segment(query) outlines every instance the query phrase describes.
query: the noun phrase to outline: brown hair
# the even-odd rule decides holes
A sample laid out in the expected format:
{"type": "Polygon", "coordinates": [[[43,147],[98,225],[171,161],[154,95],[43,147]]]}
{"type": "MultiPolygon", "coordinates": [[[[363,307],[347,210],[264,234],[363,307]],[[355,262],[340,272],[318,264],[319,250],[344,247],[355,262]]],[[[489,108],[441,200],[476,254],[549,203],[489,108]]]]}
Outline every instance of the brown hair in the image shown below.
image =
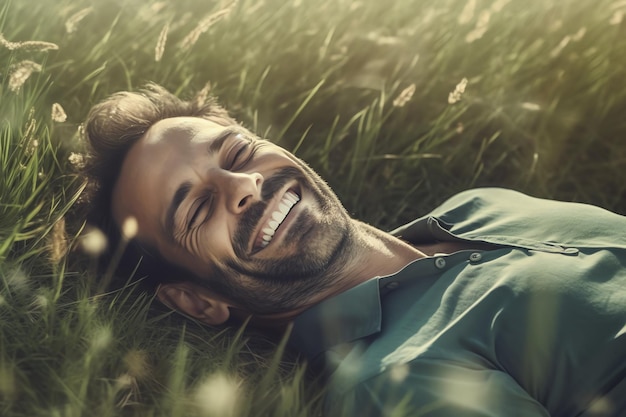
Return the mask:
{"type": "MultiPolygon", "coordinates": [[[[106,268],[111,261],[111,256],[120,241],[120,231],[111,214],[111,196],[125,157],[130,148],[158,121],[172,117],[187,116],[204,118],[225,126],[238,123],[230,117],[225,109],[219,106],[213,98],[184,101],[157,84],[150,83],[138,92],[117,92],[93,107],[88,114],[84,129],[89,149],[85,173],[88,183],[87,199],[88,205],[87,222],[101,229],[108,238],[108,249],[100,258],[100,264],[106,268]]],[[[188,278],[192,275],[169,264],[154,250],[142,246],[140,242],[130,241],[117,267],[119,274],[128,276],[132,271],[141,277],[147,276],[146,284],[152,287],[161,282],[171,281],[183,274],[188,278]]]]}

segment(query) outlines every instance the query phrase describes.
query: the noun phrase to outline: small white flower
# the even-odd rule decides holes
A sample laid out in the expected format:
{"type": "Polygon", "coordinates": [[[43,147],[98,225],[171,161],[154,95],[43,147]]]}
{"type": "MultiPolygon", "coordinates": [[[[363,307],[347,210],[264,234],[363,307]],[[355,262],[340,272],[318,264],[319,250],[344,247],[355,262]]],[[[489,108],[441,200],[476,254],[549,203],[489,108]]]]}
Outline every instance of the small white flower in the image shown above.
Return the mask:
{"type": "Polygon", "coordinates": [[[203,415],[210,416],[214,416],[227,417],[236,415],[236,407],[238,399],[239,389],[238,385],[233,379],[228,377],[222,373],[217,373],[208,377],[197,389],[194,398],[197,406],[203,415]]]}
{"type": "Polygon", "coordinates": [[[104,252],[108,244],[107,239],[105,235],[99,228],[93,228],[83,235],[80,241],[81,249],[86,253],[93,256],[98,256],[104,252]]]}
{"type": "Polygon", "coordinates": [[[122,233],[125,239],[129,240],[134,238],[137,234],[138,230],[138,223],[136,218],[132,216],[128,216],[124,221],[122,225],[122,233]]]}

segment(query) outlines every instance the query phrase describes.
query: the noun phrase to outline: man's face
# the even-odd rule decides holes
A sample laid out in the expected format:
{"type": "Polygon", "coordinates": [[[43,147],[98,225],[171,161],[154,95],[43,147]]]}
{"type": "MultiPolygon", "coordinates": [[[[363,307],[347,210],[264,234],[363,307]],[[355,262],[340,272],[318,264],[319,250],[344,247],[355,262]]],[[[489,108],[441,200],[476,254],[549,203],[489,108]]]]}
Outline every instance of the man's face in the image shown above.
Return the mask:
{"type": "Polygon", "coordinates": [[[139,225],[138,240],[156,249],[167,260],[206,280],[208,286],[252,312],[261,313],[285,311],[307,295],[328,285],[328,271],[344,250],[350,237],[349,217],[330,188],[300,160],[285,150],[264,140],[257,139],[238,126],[223,126],[204,119],[187,117],[164,119],[155,124],[128,152],[113,193],[112,211],[118,225],[130,216],[136,217],[139,225]]]}

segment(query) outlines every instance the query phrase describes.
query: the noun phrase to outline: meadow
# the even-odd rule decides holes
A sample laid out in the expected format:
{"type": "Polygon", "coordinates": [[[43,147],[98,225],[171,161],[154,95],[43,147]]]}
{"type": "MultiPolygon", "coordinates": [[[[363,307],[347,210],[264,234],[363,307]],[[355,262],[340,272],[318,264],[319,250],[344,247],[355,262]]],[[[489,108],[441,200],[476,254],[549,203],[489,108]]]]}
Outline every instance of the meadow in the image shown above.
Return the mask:
{"type": "Polygon", "coordinates": [[[186,99],[214,95],[244,126],[298,154],[327,180],[354,216],[387,230],[421,215],[457,191],[480,186],[500,186],[520,190],[536,196],[592,203],[626,215],[626,0],[250,0],[230,1],[68,0],[2,0],[0,14],[0,416],[312,416],[320,414],[319,399],[323,391],[312,372],[282,345],[244,328],[211,329],[151,304],[151,296],[130,283],[117,291],[102,292],[96,258],[106,243],[86,224],[79,208],[85,184],[80,172],[86,150],[80,127],[90,107],[117,90],[136,90],[152,80],[186,99]]]}

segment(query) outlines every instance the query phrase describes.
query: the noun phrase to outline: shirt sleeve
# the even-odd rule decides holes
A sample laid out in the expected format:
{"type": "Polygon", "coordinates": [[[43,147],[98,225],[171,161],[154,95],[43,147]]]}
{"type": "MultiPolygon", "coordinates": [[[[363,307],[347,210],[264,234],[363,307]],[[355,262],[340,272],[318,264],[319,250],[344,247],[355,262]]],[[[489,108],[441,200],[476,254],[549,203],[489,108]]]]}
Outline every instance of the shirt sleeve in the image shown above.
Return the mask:
{"type": "Polygon", "coordinates": [[[439,361],[420,360],[409,364],[394,367],[358,385],[352,390],[329,404],[327,416],[348,416],[371,417],[377,416],[436,417],[550,417],[548,411],[540,404],[526,393],[511,376],[503,372],[491,369],[472,367],[439,361]]]}

